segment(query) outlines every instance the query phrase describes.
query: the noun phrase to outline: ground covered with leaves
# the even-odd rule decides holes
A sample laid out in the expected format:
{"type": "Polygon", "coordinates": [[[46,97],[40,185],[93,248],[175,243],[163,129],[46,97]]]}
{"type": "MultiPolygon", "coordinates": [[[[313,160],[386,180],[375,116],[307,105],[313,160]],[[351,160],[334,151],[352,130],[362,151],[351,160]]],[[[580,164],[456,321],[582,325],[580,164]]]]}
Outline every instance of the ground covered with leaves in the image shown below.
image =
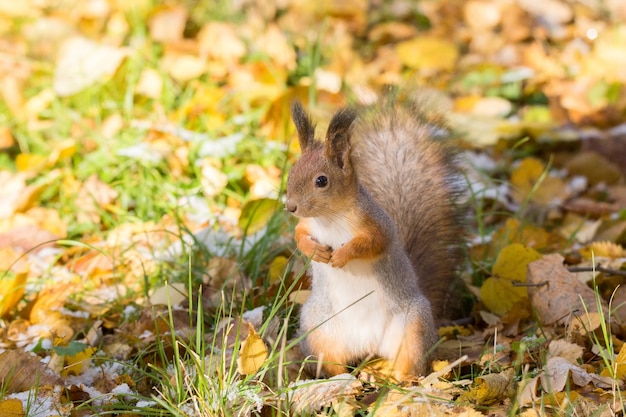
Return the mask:
{"type": "Polygon", "coordinates": [[[173,415],[177,416],[278,415],[476,416],[481,415],[624,416],[623,390],[626,377],[626,293],[622,284],[626,279],[626,86],[626,6],[623,1],[507,0],[236,1],[0,0],[0,416],[173,415]],[[432,372],[409,386],[385,379],[385,363],[375,362],[328,381],[303,372],[295,334],[298,310],[307,293],[306,261],[295,252],[293,221],[281,208],[285,173],[299,154],[288,112],[290,100],[301,99],[322,124],[343,104],[375,97],[390,87],[422,91],[444,115],[461,147],[467,181],[468,263],[461,269],[475,304],[467,319],[441,329],[432,372]]]}

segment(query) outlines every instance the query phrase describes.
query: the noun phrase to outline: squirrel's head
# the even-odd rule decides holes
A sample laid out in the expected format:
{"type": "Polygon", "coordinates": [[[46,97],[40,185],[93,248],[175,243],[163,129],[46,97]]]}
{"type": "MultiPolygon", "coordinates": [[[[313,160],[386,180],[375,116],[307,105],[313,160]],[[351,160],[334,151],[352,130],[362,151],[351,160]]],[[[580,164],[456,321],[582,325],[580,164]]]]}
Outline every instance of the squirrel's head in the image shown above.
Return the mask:
{"type": "Polygon", "coordinates": [[[354,204],[358,187],[355,174],[350,159],[350,141],[351,127],[356,117],[356,111],[351,108],[342,109],[334,115],[329,125],[325,141],[315,140],[315,127],[299,102],[294,101],[291,108],[292,115],[298,134],[302,155],[290,171],[287,183],[287,192],[286,209],[298,217],[331,217],[344,209],[343,205],[350,206],[354,204]]]}

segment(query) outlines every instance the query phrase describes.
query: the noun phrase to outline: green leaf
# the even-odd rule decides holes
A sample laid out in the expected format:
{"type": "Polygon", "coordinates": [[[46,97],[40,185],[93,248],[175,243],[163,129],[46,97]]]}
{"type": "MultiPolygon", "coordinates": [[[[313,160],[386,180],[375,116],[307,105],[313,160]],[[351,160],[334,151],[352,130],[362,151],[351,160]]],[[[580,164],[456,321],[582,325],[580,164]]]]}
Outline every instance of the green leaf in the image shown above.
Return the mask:
{"type": "Polygon", "coordinates": [[[90,346],[84,343],[72,341],[66,346],[56,346],[51,349],[58,355],[63,356],[73,356],[84,351],[90,346]]]}
{"type": "Polygon", "coordinates": [[[246,230],[247,234],[252,234],[260,230],[267,225],[270,220],[277,210],[280,205],[278,200],[266,198],[264,199],[252,200],[245,204],[242,210],[239,220],[239,226],[242,230],[246,230]]]}

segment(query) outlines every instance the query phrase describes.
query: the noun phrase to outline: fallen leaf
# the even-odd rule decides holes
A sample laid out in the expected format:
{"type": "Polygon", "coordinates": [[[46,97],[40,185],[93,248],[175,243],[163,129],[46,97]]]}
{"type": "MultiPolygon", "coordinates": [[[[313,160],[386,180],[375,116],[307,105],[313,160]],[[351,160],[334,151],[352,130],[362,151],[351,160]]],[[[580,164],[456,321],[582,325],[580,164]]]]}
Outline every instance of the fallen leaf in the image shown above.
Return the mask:
{"type": "Polygon", "coordinates": [[[583,248],[579,250],[580,254],[586,259],[590,260],[597,257],[618,258],[626,256],[626,252],[622,246],[618,244],[611,242],[603,241],[605,242],[594,242],[583,248]]]}
{"type": "Polygon", "coordinates": [[[592,382],[596,387],[604,389],[613,387],[613,380],[609,377],[603,377],[595,374],[591,374],[580,367],[571,363],[566,359],[559,357],[552,357],[547,360],[541,375],[541,380],[542,388],[547,392],[562,392],[565,388],[570,377],[572,382],[579,387],[583,387],[592,382]]]}
{"type": "MultiPolygon", "coordinates": [[[[551,254],[528,264],[528,292],[532,306],[535,310],[540,321],[547,326],[557,323],[566,325],[574,322],[576,316],[585,317],[587,311],[591,313],[597,313],[596,302],[596,295],[594,291],[578,280],[574,274],[569,272],[563,265],[564,258],[558,254],[551,254]]],[[[607,309],[606,302],[602,301],[603,310],[607,309]]]]}
{"type": "Polygon", "coordinates": [[[401,42],[396,46],[396,50],[403,64],[410,68],[429,72],[434,71],[449,71],[453,69],[459,56],[459,52],[457,47],[454,43],[442,38],[430,36],[420,36],[413,39],[401,42]]]}
{"type": "Polygon", "coordinates": [[[267,225],[272,217],[277,211],[280,204],[277,200],[265,198],[263,199],[253,200],[246,203],[242,209],[241,215],[239,219],[239,227],[249,235],[259,231],[267,225]]]}
{"type": "Polygon", "coordinates": [[[548,353],[549,357],[561,357],[565,359],[574,364],[577,364],[579,359],[581,359],[584,351],[583,347],[579,345],[569,342],[563,339],[557,339],[551,341],[548,347],[548,353]]]}
{"type": "Polygon", "coordinates": [[[159,72],[151,68],[144,68],[141,73],[139,80],[135,89],[135,93],[152,99],[160,99],[163,89],[163,78],[159,72]]]}
{"type": "Polygon", "coordinates": [[[65,41],[60,49],[56,64],[53,85],[56,94],[60,96],[69,96],[77,93],[92,85],[113,75],[122,62],[130,54],[128,49],[98,43],[83,37],[74,37],[65,41]]]}
{"type": "Polygon", "coordinates": [[[188,299],[187,285],[183,283],[172,283],[159,287],[154,290],[150,296],[150,305],[168,305],[175,306],[188,299]]]}
{"type": "Polygon", "coordinates": [[[4,399],[0,400],[0,415],[4,417],[20,417],[25,416],[25,414],[21,400],[13,398],[8,399],[4,399]]]}
{"type": "Polygon", "coordinates": [[[588,180],[591,185],[595,185],[599,183],[604,183],[608,185],[617,183],[621,177],[621,171],[617,166],[595,152],[579,152],[565,163],[564,168],[568,171],[571,176],[577,175],[584,176],[588,180]]]}
{"type": "Polygon", "coordinates": [[[488,278],[483,284],[480,292],[482,300],[489,310],[501,316],[505,314],[518,302],[523,299],[528,297],[528,292],[525,286],[516,286],[515,282],[522,284],[526,282],[526,274],[527,264],[542,257],[539,253],[518,243],[514,243],[502,249],[492,268],[492,277],[488,278]]]}
{"type": "Polygon", "coordinates": [[[161,42],[174,42],[182,39],[187,19],[187,8],[182,5],[164,5],[156,8],[153,12],[148,24],[150,36],[154,41],[161,42]]]}
{"type": "Polygon", "coordinates": [[[91,367],[91,358],[98,349],[94,347],[90,347],[85,345],[86,346],[83,351],[82,351],[70,356],[65,356],[65,365],[62,372],[61,371],[61,376],[65,378],[69,376],[81,374],[91,367]]]}
{"type": "Polygon", "coordinates": [[[335,402],[341,402],[355,397],[362,390],[362,383],[353,376],[349,374],[341,374],[325,380],[300,380],[289,385],[291,411],[298,414],[313,413],[335,402]]]}
{"type": "Polygon", "coordinates": [[[52,385],[61,385],[62,381],[60,377],[54,374],[47,369],[45,364],[34,354],[17,350],[7,350],[0,354],[0,381],[3,381],[3,392],[9,394],[28,390],[35,386],[52,385]]]}
{"type": "Polygon", "coordinates": [[[518,166],[511,172],[511,184],[513,187],[512,195],[516,202],[521,203],[527,199],[539,205],[544,206],[559,204],[564,200],[567,195],[567,188],[563,180],[559,178],[551,176],[547,171],[543,162],[536,158],[529,157],[522,160],[518,166]]]}
{"type": "Polygon", "coordinates": [[[249,335],[242,343],[237,360],[237,371],[243,375],[251,375],[256,373],[263,365],[267,359],[269,354],[266,346],[262,338],[258,334],[251,323],[248,323],[249,329],[249,335]]]}
{"type": "Polygon", "coordinates": [[[469,390],[460,396],[457,402],[469,402],[483,406],[488,406],[496,404],[512,396],[515,392],[514,380],[515,372],[513,368],[510,368],[498,374],[488,374],[475,378],[469,390]]]}

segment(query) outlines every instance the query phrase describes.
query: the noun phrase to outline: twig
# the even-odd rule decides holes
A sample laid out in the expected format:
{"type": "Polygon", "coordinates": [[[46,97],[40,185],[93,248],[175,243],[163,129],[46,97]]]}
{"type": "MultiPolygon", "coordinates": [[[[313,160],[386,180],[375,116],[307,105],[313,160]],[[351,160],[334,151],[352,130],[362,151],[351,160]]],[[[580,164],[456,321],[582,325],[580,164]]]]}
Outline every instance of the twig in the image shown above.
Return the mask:
{"type": "Polygon", "coordinates": [[[617,270],[603,267],[599,264],[594,267],[569,267],[567,268],[569,272],[592,272],[596,271],[620,276],[626,276],[626,271],[621,270],[617,270]]]}

